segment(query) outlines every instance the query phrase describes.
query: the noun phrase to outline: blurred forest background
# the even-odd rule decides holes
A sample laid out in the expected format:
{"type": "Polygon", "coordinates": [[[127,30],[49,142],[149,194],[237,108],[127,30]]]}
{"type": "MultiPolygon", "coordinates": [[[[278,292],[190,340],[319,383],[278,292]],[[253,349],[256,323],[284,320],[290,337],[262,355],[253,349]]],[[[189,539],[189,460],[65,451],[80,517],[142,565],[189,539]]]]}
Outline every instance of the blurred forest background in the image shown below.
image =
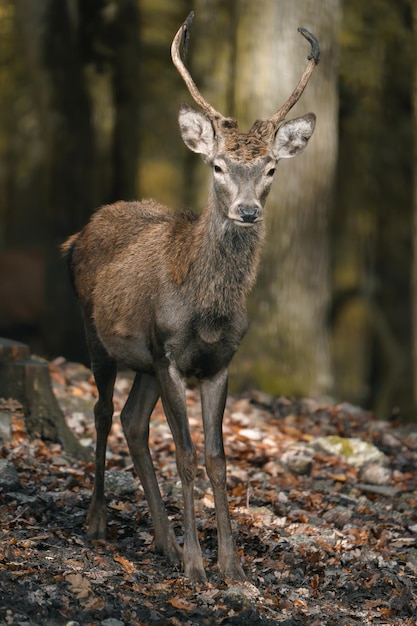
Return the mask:
{"type": "Polygon", "coordinates": [[[235,116],[244,131],[258,118],[268,118],[292,92],[305,66],[310,46],[295,30],[304,25],[320,39],[322,58],[305,92],[289,118],[314,110],[319,122],[306,152],[298,159],[280,163],[267,208],[269,233],[258,283],[250,299],[251,328],[232,366],[232,386],[238,391],[252,386],[270,393],[335,397],[372,408],[383,419],[399,413],[406,419],[417,419],[417,201],[417,91],[417,11],[414,0],[227,0],[0,0],[0,335],[30,343],[32,351],[50,358],[60,355],[88,363],[80,316],[58,248],[63,239],[83,226],[96,206],[120,199],[154,197],[172,207],[202,209],[207,191],[208,168],[182,144],[177,123],[178,104],[190,98],[170,59],[170,41],[190,10],[196,11],[188,62],[200,90],[222,113],[235,116]]]}

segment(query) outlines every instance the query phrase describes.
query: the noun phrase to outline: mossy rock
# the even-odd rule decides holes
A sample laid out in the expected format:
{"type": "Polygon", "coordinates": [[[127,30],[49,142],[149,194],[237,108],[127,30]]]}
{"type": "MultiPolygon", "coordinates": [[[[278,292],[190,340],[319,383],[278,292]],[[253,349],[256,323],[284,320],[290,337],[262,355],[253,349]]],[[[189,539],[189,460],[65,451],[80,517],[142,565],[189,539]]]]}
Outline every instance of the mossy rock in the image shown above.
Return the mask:
{"type": "Polygon", "coordinates": [[[313,442],[314,447],[319,448],[321,451],[330,455],[335,455],[343,457],[346,462],[353,466],[360,467],[369,463],[378,463],[384,465],[388,464],[388,460],[384,453],[380,451],[377,447],[370,443],[357,438],[345,438],[334,435],[315,438],[313,442]]]}

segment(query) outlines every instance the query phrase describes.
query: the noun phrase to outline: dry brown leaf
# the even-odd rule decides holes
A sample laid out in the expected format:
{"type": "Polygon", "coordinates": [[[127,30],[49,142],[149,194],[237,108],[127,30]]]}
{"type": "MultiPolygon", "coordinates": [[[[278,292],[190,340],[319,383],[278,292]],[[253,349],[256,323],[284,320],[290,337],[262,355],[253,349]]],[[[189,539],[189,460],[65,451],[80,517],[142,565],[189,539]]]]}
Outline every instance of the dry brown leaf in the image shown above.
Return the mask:
{"type": "Polygon", "coordinates": [[[168,598],[169,603],[176,608],[183,610],[191,610],[195,609],[197,605],[182,598],[178,597],[168,598]]]}
{"type": "Polygon", "coordinates": [[[83,603],[83,605],[84,609],[89,610],[102,610],[105,606],[105,600],[102,598],[92,595],[83,603]]]}
{"type": "Polygon", "coordinates": [[[15,415],[12,415],[11,419],[13,439],[16,441],[21,442],[27,437],[26,429],[25,425],[25,421],[23,417],[19,417],[15,415]]]}
{"type": "Polygon", "coordinates": [[[126,573],[130,574],[134,573],[135,569],[133,563],[124,557],[120,556],[116,552],[113,557],[115,561],[122,565],[123,568],[126,573]]]}
{"type": "Polygon", "coordinates": [[[337,481],[338,482],[346,482],[347,478],[345,474],[342,474],[339,473],[335,474],[329,474],[329,477],[333,480],[337,481]]]}
{"type": "Polygon", "coordinates": [[[91,592],[91,584],[87,578],[80,573],[75,573],[73,574],[69,574],[65,576],[65,580],[69,583],[71,592],[80,600],[86,599],[90,596],[91,592]]]}

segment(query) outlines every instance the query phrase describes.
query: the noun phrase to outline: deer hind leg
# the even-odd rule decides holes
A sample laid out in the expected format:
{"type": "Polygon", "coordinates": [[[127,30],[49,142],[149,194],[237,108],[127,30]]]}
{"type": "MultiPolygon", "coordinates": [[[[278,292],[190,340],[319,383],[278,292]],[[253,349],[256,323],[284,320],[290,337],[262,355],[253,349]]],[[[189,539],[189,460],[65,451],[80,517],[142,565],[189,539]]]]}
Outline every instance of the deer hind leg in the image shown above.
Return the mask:
{"type": "Polygon", "coordinates": [[[167,516],[158,485],[149,449],[149,423],[150,417],[159,396],[159,392],[156,379],[151,375],[137,373],[130,393],[121,415],[121,420],[126,438],[135,468],[144,489],[154,525],[155,535],[155,550],[165,555],[166,558],[172,562],[182,561],[182,551],[176,539],[167,516]]]}
{"type": "Polygon", "coordinates": [[[87,335],[91,358],[91,364],[98,391],[98,399],[94,408],[96,431],[97,435],[95,461],[95,476],[93,492],[87,518],[87,536],[91,539],[105,539],[107,515],[104,487],[105,464],[107,440],[111,426],[113,413],[113,402],[112,398],[117,368],[116,361],[110,357],[96,335],[94,330],[87,327],[87,335]]]}
{"type": "Polygon", "coordinates": [[[227,371],[223,370],[215,377],[201,381],[200,385],[205,443],[205,456],[207,472],[212,485],[215,503],[218,537],[218,565],[222,574],[234,580],[245,580],[246,576],[238,559],[233,539],[226,489],[226,462],[224,450],[222,431],[222,424],[227,392],[227,371]]]}

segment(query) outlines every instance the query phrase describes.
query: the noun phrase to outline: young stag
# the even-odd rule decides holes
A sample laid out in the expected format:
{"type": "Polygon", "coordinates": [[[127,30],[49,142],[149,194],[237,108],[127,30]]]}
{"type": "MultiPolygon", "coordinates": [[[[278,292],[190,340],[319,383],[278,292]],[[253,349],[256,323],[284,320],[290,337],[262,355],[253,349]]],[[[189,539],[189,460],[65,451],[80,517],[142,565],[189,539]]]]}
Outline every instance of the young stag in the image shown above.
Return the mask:
{"type": "Polygon", "coordinates": [[[227,392],[228,366],[247,328],[245,297],[255,280],[264,232],[264,207],[279,159],[296,156],[305,148],[314,130],[315,116],[311,113],[283,124],[285,116],[301,95],[318,60],[318,41],[304,29],[299,30],[312,45],[312,54],[298,85],[286,103],[268,120],[255,122],[247,133],[239,132],[236,121],[220,114],[202,97],[181,59],[180,45],[186,41],[192,18],[192,13],[178,31],[172,43],[172,60],[202,113],[182,104],[179,114],[180,131],[186,146],[203,157],[213,173],[207,206],[199,217],[188,213],[174,213],[152,200],[137,202],[121,202],[99,209],[81,232],[71,237],[63,246],[82,308],[93,370],[99,394],[95,409],[97,436],[94,490],[88,516],[88,537],[104,539],[106,531],[106,506],[104,492],[105,451],[113,413],[112,396],[118,361],[136,372],[134,382],[121,416],[121,420],[135,468],[144,488],[154,525],[155,548],[172,561],[183,561],[186,576],[195,581],[206,580],[196,527],[193,487],[197,469],[196,453],[190,434],[185,401],[186,379],[191,376],[199,380],[205,438],[205,462],[214,493],[218,536],[218,565],[223,574],[233,579],[244,579],[245,575],[235,550],[226,495],[226,465],[222,437],[222,422],[227,392]],[[181,550],[172,530],[163,504],[149,450],[149,422],[152,411],[160,396],[175,443],[177,467],[182,484],[184,508],[184,544],[181,550]]]}

